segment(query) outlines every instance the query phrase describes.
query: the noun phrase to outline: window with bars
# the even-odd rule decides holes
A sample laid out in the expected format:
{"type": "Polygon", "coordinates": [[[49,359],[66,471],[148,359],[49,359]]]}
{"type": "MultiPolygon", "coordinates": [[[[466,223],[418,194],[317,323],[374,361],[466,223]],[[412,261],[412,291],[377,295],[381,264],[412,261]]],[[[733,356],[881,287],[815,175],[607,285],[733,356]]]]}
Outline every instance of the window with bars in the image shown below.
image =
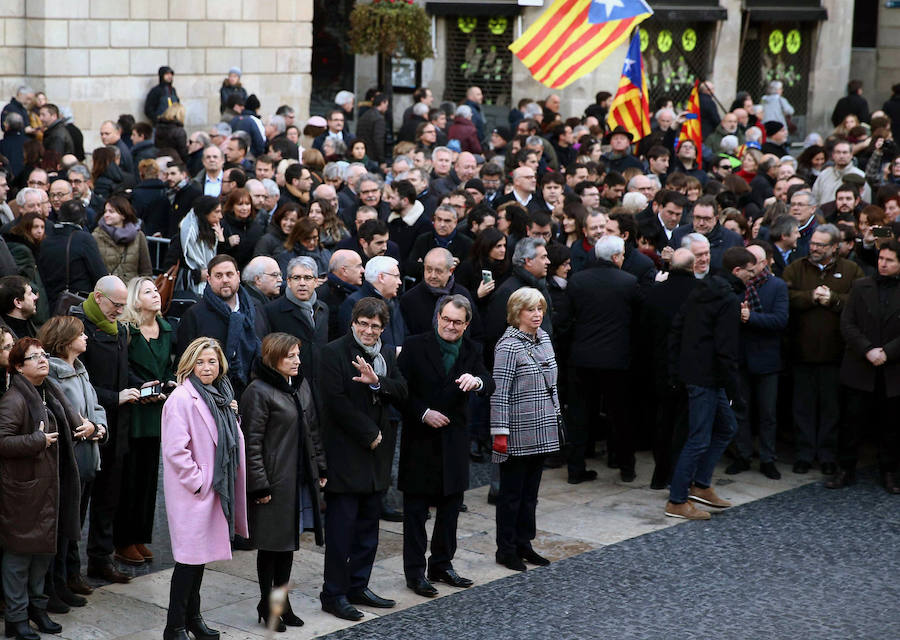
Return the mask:
{"type": "Polygon", "coordinates": [[[713,51],[714,23],[696,23],[680,21],[649,20],[641,24],[641,45],[643,62],[649,85],[648,91],[652,110],[659,99],[668,98],[673,101],[677,110],[685,109],[696,79],[705,79],[710,68],[709,61],[713,51]]]}
{"type": "Polygon", "coordinates": [[[509,106],[512,86],[512,54],[508,47],[513,42],[514,18],[510,16],[460,15],[447,15],[446,22],[447,44],[445,53],[447,70],[444,96],[457,102],[464,100],[466,89],[473,85],[479,86],[483,93],[485,105],[509,106]]]}
{"type": "Polygon", "coordinates": [[[748,91],[757,103],[765,93],[768,83],[777,79],[783,83],[783,96],[794,108],[797,116],[807,112],[809,75],[812,47],[812,36],[816,23],[812,22],[761,22],[750,24],[747,29],[739,65],[738,78],[738,90],[748,91]]]}

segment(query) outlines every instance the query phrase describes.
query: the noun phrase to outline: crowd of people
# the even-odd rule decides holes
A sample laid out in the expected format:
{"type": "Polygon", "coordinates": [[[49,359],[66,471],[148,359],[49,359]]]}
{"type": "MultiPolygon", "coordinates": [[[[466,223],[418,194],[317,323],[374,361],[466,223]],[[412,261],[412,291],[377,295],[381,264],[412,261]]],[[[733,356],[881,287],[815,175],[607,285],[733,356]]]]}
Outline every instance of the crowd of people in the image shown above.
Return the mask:
{"type": "Polygon", "coordinates": [[[549,564],[532,546],[542,470],[565,466],[571,485],[598,479],[586,461],[601,454],[626,484],[636,480],[635,451],[651,448],[655,464],[650,487],[668,492],[664,515],[698,520],[730,505],[711,486],[715,465],[731,446],[727,475],[748,472],[757,454],[760,473],[777,481],[780,437],[798,475],[818,465],[832,490],[854,483],[861,440],[874,438],[883,487],[900,495],[900,432],[890,416],[900,397],[900,163],[890,125],[900,117],[900,84],[882,111],[871,112],[856,80],[834,110],[835,131],[790,146],[794,110],[775,81],[761,97],[739,92],[727,114],[715,104],[711,82],[699,84],[703,144],[678,138],[685,117],[664,97],[655,106],[652,133],[639,141],[625,128],[605,126],[612,95],[602,91],[583,115],[563,116],[559,95],[521,101],[502,124],[487,126],[481,89],[471,86],[460,103],[436,103],[431,89],[418,88],[394,132],[388,97],[373,89],[361,100],[342,90],[332,108],[299,124],[290,105],[264,108],[232,67],[220,90],[220,123],[188,133],[171,68],[161,67],[140,122],[128,114],[100,125],[101,146],[85,154],[82,131],[52,98],[23,85],[0,114],[0,364],[7,369],[0,401],[0,537],[7,636],[30,640],[62,628],[47,615],[84,605],[92,590],[81,569],[81,530],[88,525],[86,575],[99,581],[129,582],[121,566],[150,563],[160,457],[174,561],[165,639],[218,638],[199,613],[203,567],[241,548],[257,549],[260,622],[278,631],[303,624],[287,600],[270,597],[290,582],[292,555],[305,531],[326,548],[321,608],[349,621],[364,617],[358,607],[390,608],[396,604],[369,589],[381,518],[403,522],[403,564],[407,587],[423,597],[438,596],[437,582],[464,589],[474,583],[453,570],[457,525],[472,462],[494,462],[489,502],[496,504],[496,561],[514,571],[549,564]],[[430,557],[425,523],[435,509],[430,557]],[[394,485],[402,492],[402,511],[388,496],[394,485]],[[150,244],[167,247],[155,263],[150,244]]]}

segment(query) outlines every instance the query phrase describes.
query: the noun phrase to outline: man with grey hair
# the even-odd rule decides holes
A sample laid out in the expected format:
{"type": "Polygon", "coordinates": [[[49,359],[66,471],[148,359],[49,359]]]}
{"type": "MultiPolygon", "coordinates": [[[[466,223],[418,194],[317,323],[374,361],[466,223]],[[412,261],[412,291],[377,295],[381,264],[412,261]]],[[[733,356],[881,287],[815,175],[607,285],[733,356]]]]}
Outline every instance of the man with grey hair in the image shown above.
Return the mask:
{"type": "MultiPolygon", "coordinates": [[[[11,113],[16,113],[21,117],[23,123],[29,123],[30,119],[28,111],[34,101],[35,91],[30,86],[22,85],[17,88],[16,94],[3,109],[0,113],[0,122],[5,122],[7,117],[11,113]]],[[[33,133],[32,127],[26,126],[24,132],[28,134],[33,133]]]]}
{"type": "Polygon", "coordinates": [[[419,125],[428,122],[429,105],[422,102],[418,102],[412,105],[408,111],[410,116],[405,117],[401,128],[398,134],[398,141],[415,142],[415,135],[419,125]]]}
{"type": "Polygon", "coordinates": [[[318,369],[319,351],[328,341],[329,308],[325,303],[319,300],[316,291],[318,280],[318,270],[316,262],[312,258],[305,256],[292,258],[286,267],[287,281],[284,295],[265,305],[264,312],[271,332],[283,332],[298,337],[301,341],[300,354],[303,365],[304,376],[312,381],[318,369]]]}
{"type": "Polygon", "coordinates": [[[457,107],[454,114],[453,123],[449,126],[448,135],[450,139],[459,141],[461,151],[467,151],[473,153],[481,154],[483,151],[480,141],[481,137],[476,126],[473,121],[473,109],[469,106],[464,104],[457,107]]]}
{"type": "Polygon", "coordinates": [[[365,266],[365,280],[360,288],[344,300],[339,311],[338,322],[340,332],[346,333],[350,327],[353,307],[361,298],[374,297],[385,301],[390,311],[390,320],[382,332],[382,341],[384,345],[400,349],[408,332],[400,308],[397,298],[402,280],[398,260],[388,256],[376,256],[369,259],[365,266]]]}
{"type": "MultiPolygon", "coordinates": [[[[453,273],[456,267],[454,256],[446,249],[438,247],[430,250],[424,257],[424,279],[401,296],[399,303],[408,330],[411,335],[433,330],[435,313],[435,305],[444,295],[460,295],[466,298],[474,310],[475,302],[471,293],[464,287],[456,282],[453,273]]],[[[480,336],[481,329],[479,320],[470,318],[470,336],[480,336]]]]}
{"type": "Polygon", "coordinates": [[[690,233],[683,238],[681,242],[681,247],[689,250],[694,255],[693,270],[695,278],[699,280],[705,278],[710,272],[710,244],[708,239],[703,234],[697,233],[690,233]]]}
{"type": "Polygon", "coordinates": [[[241,273],[242,284],[249,296],[257,306],[257,310],[261,313],[261,307],[278,297],[281,292],[281,287],[283,280],[281,271],[276,261],[268,256],[257,256],[251,260],[241,273]]]}
{"type": "MultiPolygon", "coordinates": [[[[527,237],[520,240],[516,245],[512,259],[512,269],[510,275],[495,291],[485,315],[485,350],[489,353],[493,353],[493,348],[506,329],[507,325],[506,306],[511,295],[517,290],[523,287],[530,287],[538,289],[544,297],[549,307],[551,298],[546,283],[547,271],[550,263],[544,239],[527,237]]],[[[552,335],[553,327],[550,313],[545,313],[540,328],[552,335]]]]}
{"type": "Polygon", "coordinates": [[[26,187],[18,192],[15,199],[16,206],[20,216],[30,213],[41,213],[41,196],[42,190],[36,188],[26,187]]]}
{"type": "Polygon", "coordinates": [[[284,117],[280,115],[272,115],[268,117],[264,130],[267,141],[272,141],[285,133],[286,129],[286,125],[284,117]]]}
{"type": "Polygon", "coordinates": [[[793,193],[790,198],[790,214],[798,224],[799,237],[796,244],[797,258],[803,257],[809,254],[811,238],[818,225],[816,213],[818,202],[813,192],[808,189],[801,189],[793,193]]]}
{"type": "Polygon", "coordinates": [[[817,226],[811,234],[808,257],[791,263],[784,269],[783,278],[788,287],[791,319],[787,344],[791,347],[794,386],[793,411],[796,429],[794,473],[807,473],[817,457],[824,475],[833,475],[836,471],[837,428],[841,413],[839,398],[839,369],[844,350],[844,342],[841,330],[841,315],[853,284],[865,275],[856,262],[840,257],[837,253],[841,235],[837,227],[831,224],[817,226]]]}
{"type": "Polygon", "coordinates": [[[335,106],[343,110],[346,120],[352,120],[353,118],[355,96],[353,92],[346,90],[340,90],[335,97],[335,106]]]}
{"type": "Polygon", "coordinates": [[[625,241],[620,237],[606,234],[594,244],[595,259],[570,278],[558,318],[561,326],[571,326],[570,342],[560,347],[567,351],[569,364],[576,368],[572,397],[575,401],[571,414],[568,460],[568,483],[575,484],[596,479],[597,471],[586,469],[585,452],[591,427],[597,420],[601,410],[605,411],[610,427],[609,452],[618,461],[622,482],[632,482],[635,477],[635,443],[629,423],[628,409],[630,402],[629,370],[631,366],[631,324],[637,317],[640,293],[637,277],[621,269],[625,256],[625,241]]]}
{"type": "Polygon", "coordinates": [[[751,189],[750,198],[761,210],[765,205],[765,201],[774,195],[774,189],[777,178],[777,173],[780,162],[780,158],[772,154],[765,154],[759,164],[756,176],[751,180],[750,185],[751,189]]]}
{"type": "Polygon", "coordinates": [[[338,213],[348,229],[352,228],[353,220],[356,210],[359,205],[359,198],[357,189],[359,178],[368,173],[367,168],[361,163],[355,162],[347,165],[343,175],[343,185],[337,193],[339,201],[338,213]]]}
{"type": "Polygon", "coordinates": [[[478,167],[475,155],[466,151],[464,151],[458,154],[455,162],[450,172],[446,177],[432,181],[431,188],[437,198],[441,199],[447,194],[464,185],[470,180],[476,177],[478,172],[478,167]]]}
{"type": "Polygon", "coordinates": [[[3,138],[0,142],[0,153],[9,160],[9,167],[13,176],[17,176],[23,169],[24,163],[24,144],[26,140],[25,131],[25,122],[19,113],[11,111],[2,119],[3,134],[3,138]]]}

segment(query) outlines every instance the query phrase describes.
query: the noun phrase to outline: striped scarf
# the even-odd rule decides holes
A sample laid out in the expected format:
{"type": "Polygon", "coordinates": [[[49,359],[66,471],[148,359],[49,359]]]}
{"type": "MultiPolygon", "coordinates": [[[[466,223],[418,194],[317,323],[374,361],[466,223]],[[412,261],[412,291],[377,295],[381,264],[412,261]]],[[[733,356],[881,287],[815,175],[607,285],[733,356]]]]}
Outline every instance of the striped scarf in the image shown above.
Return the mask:
{"type": "Polygon", "coordinates": [[[772,277],[772,274],[767,266],[761,273],[749,281],[746,285],[745,301],[749,304],[751,311],[759,313],[764,311],[758,292],[758,289],[765,284],[768,279],[772,277]]]}

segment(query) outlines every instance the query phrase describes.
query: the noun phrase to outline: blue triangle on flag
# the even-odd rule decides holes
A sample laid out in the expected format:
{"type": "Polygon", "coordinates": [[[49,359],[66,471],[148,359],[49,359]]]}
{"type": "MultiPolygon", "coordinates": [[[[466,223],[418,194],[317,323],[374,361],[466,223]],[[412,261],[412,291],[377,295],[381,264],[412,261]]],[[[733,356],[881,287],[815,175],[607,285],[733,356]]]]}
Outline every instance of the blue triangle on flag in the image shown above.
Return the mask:
{"type": "Polygon", "coordinates": [[[644,0],[593,0],[589,8],[588,15],[588,23],[595,24],[631,18],[641,14],[650,13],[652,14],[652,10],[644,0]]]}

